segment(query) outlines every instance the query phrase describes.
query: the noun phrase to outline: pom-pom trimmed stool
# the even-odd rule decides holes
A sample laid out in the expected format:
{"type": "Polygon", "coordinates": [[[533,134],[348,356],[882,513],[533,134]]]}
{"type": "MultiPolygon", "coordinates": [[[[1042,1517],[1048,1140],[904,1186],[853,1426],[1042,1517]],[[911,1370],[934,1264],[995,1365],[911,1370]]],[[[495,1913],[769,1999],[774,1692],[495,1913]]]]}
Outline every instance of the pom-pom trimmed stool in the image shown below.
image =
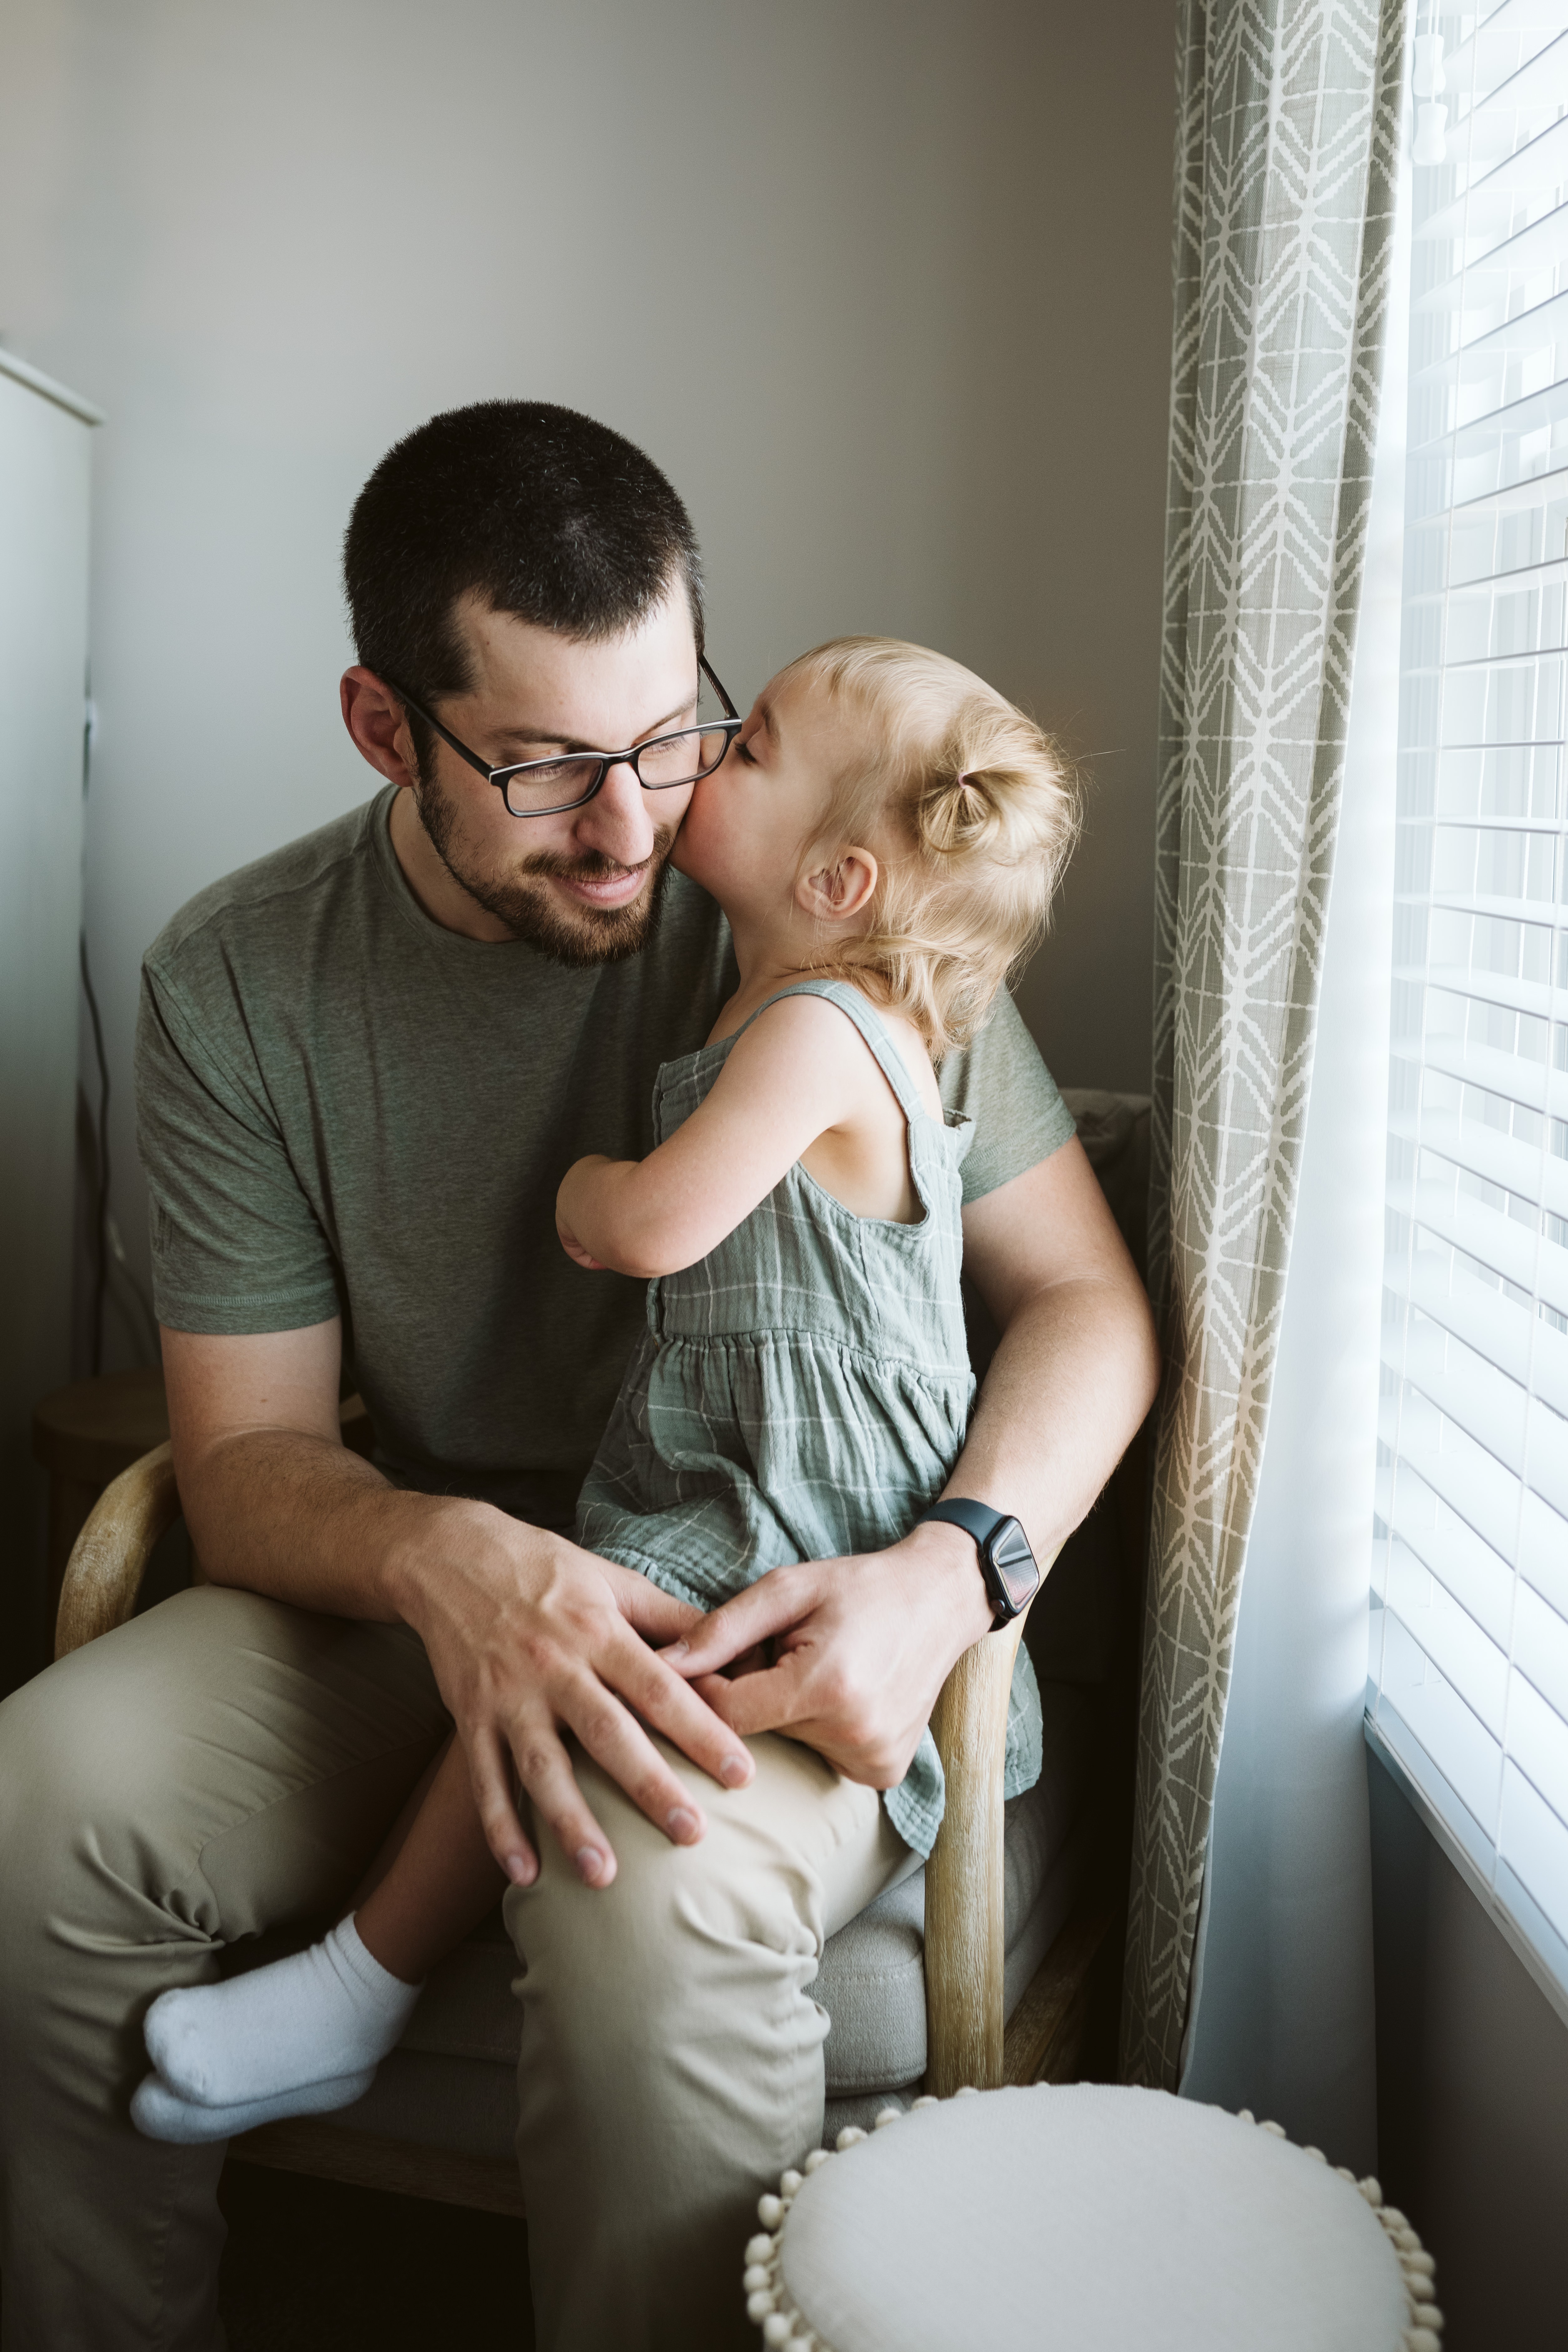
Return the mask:
{"type": "Polygon", "coordinates": [[[873,2132],[841,2132],[837,2158],[819,2148],[758,2204],[763,2231],[746,2247],[746,2305],[766,2345],[806,2352],[975,2352],[975,2347],[1037,2347],[1046,2352],[1441,2352],[1433,2263],[1402,2213],[1384,2205],[1377,2182],[1331,2169],[1319,2150],[1291,2146],[1279,2126],[1139,2089],[1081,2084],[967,2094],[884,2112],[873,2132]]]}

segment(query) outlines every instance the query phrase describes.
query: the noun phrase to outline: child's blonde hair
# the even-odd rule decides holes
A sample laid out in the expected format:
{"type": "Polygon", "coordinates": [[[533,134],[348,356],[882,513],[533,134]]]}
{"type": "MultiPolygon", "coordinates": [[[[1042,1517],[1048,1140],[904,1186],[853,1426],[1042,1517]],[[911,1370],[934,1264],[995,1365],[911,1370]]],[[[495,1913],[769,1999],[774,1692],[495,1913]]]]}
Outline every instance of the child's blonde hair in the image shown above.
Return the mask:
{"type": "Polygon", "coordinates": [[[874,985],[878,997],[915,1024],[935,1056],[972,1037],[1008,974],[1028,955],[1048,922],[1055,891],[1078,834],[1077,783],[1055,745],[1032,720],[972,672],[946,656],[902,640],[861,636],[832,640],[792,662],[781,676],[808,679],[868,719],[877,749],[836,779],[829,814],[808,855],[860,842],[879,852],[880,874],[867,929],[822,961],[874,985]]]}

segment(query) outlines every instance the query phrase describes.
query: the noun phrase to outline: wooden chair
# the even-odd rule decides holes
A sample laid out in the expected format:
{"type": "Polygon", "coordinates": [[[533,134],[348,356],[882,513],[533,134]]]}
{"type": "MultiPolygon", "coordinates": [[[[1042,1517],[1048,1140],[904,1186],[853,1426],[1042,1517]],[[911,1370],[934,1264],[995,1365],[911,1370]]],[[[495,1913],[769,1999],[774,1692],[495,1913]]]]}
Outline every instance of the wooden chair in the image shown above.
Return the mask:
{"type": "MultiPolygon", "coordinates": [[[[1008,2021],[1004,2014],[1004,1818],[1002,1778],[1009,1685],[1021,1624],[982,1640],[958,1662],[941,1696],[931,1726],[947,1777],[946,1814],[925,1878],[924,1968],[929,2090],[944,2096],[963,2086],[1070,2079],[1082,2031],[1089,1972],[1110,1918],[1110,1906],[1092,1892],[1080,1897],[1008,2021]]],[[[106,1487],[71,1549],[60,1595],[54,1653],[61,1657],[130,1619],[153,1549],[181,1512],[168,1443],[149,1451],[106,1487]]],[[[264,2127],[230,2144],[233,2157],[333,2179],[506,2212],[522,2211],[515,2173],[500,2161],[379,2137],[327,2118],[306,2118],[264,2127]]],[[[357,1398],[342,1408],[345,1443],[367,1449],[370,1422],[357,1398]]]]}
{"type": "Polygon", "coordinates": [[[47,1625],[55,1625],[66,1566],[77,1538],[102,1491],[119,1474],[168,1438],[169,1425],[162,1370],[140,1368],[79,1380],[43,1398],[34,1409],[32,1431],[34,1458],[47,1474],[47,1625]]]}

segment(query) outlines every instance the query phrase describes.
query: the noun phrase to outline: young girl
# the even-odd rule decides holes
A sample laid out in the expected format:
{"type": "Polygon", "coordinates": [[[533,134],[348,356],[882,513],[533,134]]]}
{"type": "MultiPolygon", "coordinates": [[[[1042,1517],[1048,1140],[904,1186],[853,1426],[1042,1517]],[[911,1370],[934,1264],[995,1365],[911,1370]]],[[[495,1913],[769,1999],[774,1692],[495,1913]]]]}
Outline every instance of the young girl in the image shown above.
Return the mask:
{"type": "MultiPolygon", "coordinates": [[[[942,1491],[963,1442],[973,1392],[960,1293],[963,1118],[945,1119],[931,1062],[981,1024],[999,985],[1041,932],[1074,834],[1074,798],[1051,747],[1028,719],[958,664],[908,644],[860,637],[803,656],[766,687],[721,767],[694,788],[674,862],[717,898],[731,929],[741,982],[703,1049],[661,1067],[656,1087],[657,1149],[642,1162],[581,1159],[561,1183],[556,1213],[562,1244],[580,1265],[649,1277],[648,1318],[577,1507],[576,1540],[708,1610],[781,1563],[873,1551],[900,1538],[942,1491]]],[[[490,1910],[504,1882],[479,1826],[462,1749],[449,1741],[383,1850],[393,1856],[356,1909],[310,1950],[215,1986],[165,1992],[149,2011],[144,2035],[154,2067],[132,2102],[139,2128],[164,2140],[217,2139],[271,2118],[352,2104],[404,2032],[427,1970],[490,1910]]],[[[928,1730],[905,1779],[883,1801],[908,1846],[928,1855],[942,1812],[942,1769],[928,1730]]],[[[1026,1654],[1020,1649],[1007,1732],[1006,1793],[1030,1787],[1039,1772],[1040,1706],[1026,1654]]]]}

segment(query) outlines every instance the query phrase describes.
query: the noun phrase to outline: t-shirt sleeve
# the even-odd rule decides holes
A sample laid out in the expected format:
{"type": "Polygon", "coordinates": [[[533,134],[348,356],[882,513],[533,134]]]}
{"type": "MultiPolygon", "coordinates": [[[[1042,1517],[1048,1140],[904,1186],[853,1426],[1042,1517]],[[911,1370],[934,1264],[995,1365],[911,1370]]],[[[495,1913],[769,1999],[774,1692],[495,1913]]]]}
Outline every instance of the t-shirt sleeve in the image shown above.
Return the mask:
{"type": "Polygon", "coordinates": [[[966,1047],[950,1054],[942,1062],[939,1082],[945,1108],[964,1114],[973,1124],[973,1139],[963,1164],[963,1197],[966,1204],[1001,1187],[1053,1154],[1076,1133],[1076,1126],[1009,993],[1003,991],[989,1021],[966,1047]]]}
{"type": "Polygon", "coordinates": [[[245,1335],[303,1328],[332,1318],[342,1307],[334,1262],[320,1223],[300,1183],[253,1063],[247,1070],[243,1054],[225,1055],[172,974],[149,963],[144,966],[136,1047],[138,1141],[149,1190],[154,1299],[159,1321],[169,1328],[208,1335],[245,1335]]]}

